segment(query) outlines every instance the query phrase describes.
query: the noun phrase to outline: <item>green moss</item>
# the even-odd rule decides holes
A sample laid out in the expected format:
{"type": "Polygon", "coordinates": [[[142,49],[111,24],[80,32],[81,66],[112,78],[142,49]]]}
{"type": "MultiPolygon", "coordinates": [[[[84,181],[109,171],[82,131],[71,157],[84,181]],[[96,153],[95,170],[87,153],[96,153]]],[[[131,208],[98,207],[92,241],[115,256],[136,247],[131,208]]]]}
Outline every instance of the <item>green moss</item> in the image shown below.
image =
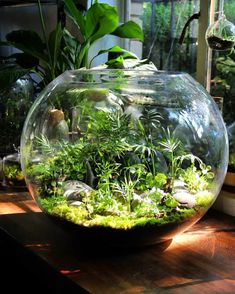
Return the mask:
{"type": "Polygon", "coordinates": [[[38,198],[39,204],[49,213],[53,213],[56,208],[57,207],[61,205],[64,206],[62,205],[68,206],[67,202],[65,198],[66,197],[60,196],[56,196],[58,197],[42,198],[38,198]]]}
{"type": "Polygon", "coordinates": [[[85,221],[88,217],[88,212],[83,207],[69,206],[65,204],[61,204],[63,205],[59,205],[52,210],[52,214],[58,216],[76,224],[83,224],[84,226],[84,219],[85,221]]]}
{"type": "Polygon", "coordinates": [[[235,152],[232,153],[232,151],[229,156],[229,165],[230,165],[235,167],[235,152]]]}
{"type": "Polygon", "coordinates": [[[197,193],[195,196],[197,203],[199,206],[203,206],[207,207],[208,206],[212,203],[213,199],[214,199],[213,194],[206,190],[207,191],[202,191],[197,193]]]}
{"type": "Polygon", "coordinates": [[[171,212],[169,215],[165,215],[157,217],[137,217],[133,215],[122,216],[118,216],[108,215],[109,216],[95,214],[91,216],[83,205],[77,206],[72,206],[67,203],[64,197],[52,197],[45,199],[40,199],[40,203],[47,213],[64,219],[77,224],[89,227],[98,227],[96,226],[108,227],[116,229],[125,229],[123,230],[131,229],[135,227],[140,227],[156,225],[159,226],[165,225],[169,223],[173,223],[180,222],[189,218],[196,214],[196,211],[193,209],[187,209],[185,208],[175,212],[171,212]]]}

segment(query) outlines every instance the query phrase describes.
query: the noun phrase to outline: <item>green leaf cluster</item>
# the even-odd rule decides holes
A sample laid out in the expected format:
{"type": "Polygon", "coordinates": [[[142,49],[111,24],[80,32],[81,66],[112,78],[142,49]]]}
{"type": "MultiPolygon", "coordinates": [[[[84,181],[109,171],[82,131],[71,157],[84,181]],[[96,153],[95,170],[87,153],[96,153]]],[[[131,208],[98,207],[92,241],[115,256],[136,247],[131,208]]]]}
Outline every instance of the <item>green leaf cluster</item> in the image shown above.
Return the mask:
{"type": "MultiPolygon", "coordinates": [[[[137,120],[123,112],[121,101],[115,98],[121,104],[115,109],[106,107],[104,102],[110,93],[102,89],[92,90],[88,89],[75,94],[77,101],[82,100],[76,107],[79,114],[78,121],[80,136],[74,143],[64,142],[58,142],[54,148],[50,147],[50,141],[43,138],[37,140],[36,149],[42,151],[45,157],[42,162],[29,167],[29,180],[33,179],[38,187],[38,191],[41,200],[62,196],[64,183],[70,180],[80,181],[90,186],[93,190],[80,193],[81,201],[79,207],[73,207],[69,210],[70,202],[56,205],[52,213],[63,215],[77,223],[103,223],[105,217],[133,219],[144,218],[168,219],[185,209],[174,197],[174,183],[175,179],[181,180],[189,193],[194,194],[203,192],[211,198],[208,188],[214,177],[210,167],[206,165],[197,157],[183,149],[179,140],[175,138],[169,128],[166,130],[160,127],[162,118],[158,113],[143,108],[142,113],[137,120]],[[166,171],[162,172],[157,162],[160,156],[167,165],[166,171]]],[[[198,196],[198,201],[202,203],[202,199],[198,196]]]]}
{"type": "MultiPolygon", "coordinates": [[[[22,53],[18,53],[13,56],[21,66],[37,74],[41,79],[43,87],[66,70],[73,69],[78,69],[84,67],[89,68],[88,56],[91,46],[98,40],[109,34],[124,38],[128,38],[143,41],[143,33],[139,25],[132,21],[129,21],[119,25],[119,18],[117,8],[108,4],[95,2],[87,11],[80,11],[76,6],[73,0],[64,0],[66,14],[72,21],[76,27],[78,37],[58,23],[53,31],[48,34],[43,17],[40,1],[38,1],[40,19],[43,33],[43,37],[39,36],[36,31],[22,30],[12,31],[6,35],[6,42],[1,42],[1,45],[5,45],[12,46],[22,51],[22,53]]],[[[122,63],[125,58],[136,58],[135,55],[117,46],[100,51],[97,55],[109,52],[123,56],[118,56],[118,64],[122,63]]],[[[17,72],[13,72],[12,77],[16,76],[17,72]]],[[[110,65],[113,63],[110,61],[110,65]]]]}
{"type": "Polygon", "coordinates": [[[4,169],[4,175],[7,179],[8,180],[14,180],[19,181],[24,179],[24,177],[21,169],[19,164],[10,164],[12,165],[5,166],[4,169]]]}

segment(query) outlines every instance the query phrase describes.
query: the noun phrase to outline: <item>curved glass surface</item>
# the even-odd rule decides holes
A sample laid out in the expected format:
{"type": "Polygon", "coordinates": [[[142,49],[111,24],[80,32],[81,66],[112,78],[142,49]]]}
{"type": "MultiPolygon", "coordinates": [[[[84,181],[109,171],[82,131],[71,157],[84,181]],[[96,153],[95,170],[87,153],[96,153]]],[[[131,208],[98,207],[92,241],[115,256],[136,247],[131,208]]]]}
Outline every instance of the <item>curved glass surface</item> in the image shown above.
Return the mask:
{"type": "Polygon", "coordinates": [[[228,142],[226,130],[218,107],[203,87],[187,74],[156,71],[120,70],[79,70],[66,72],[55,80],[42,92],[33,105],[27,117],[21,139],[21,162],[24,175],[30,192],[44,212],[90,232],[105,235],[105,240],[124,245],[152,244],[166,240],[185,230],[201,218],[214,202],[221,188],[227,167],[228,155],[228,142]]]}

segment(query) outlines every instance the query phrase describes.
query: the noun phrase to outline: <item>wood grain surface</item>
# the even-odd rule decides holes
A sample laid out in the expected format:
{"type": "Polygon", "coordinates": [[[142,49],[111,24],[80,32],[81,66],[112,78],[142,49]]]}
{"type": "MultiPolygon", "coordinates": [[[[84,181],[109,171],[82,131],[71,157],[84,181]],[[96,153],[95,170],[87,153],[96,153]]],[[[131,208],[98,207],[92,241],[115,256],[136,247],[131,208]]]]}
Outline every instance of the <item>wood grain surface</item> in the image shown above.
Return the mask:
{"type": "Polygon", "coordinates": [[[92,293],[96,294],[169,293],[204,293],[235,293],[235,218],[210,209],[201,220],[187,231],[170,241],[163,244],[139,248],[124,249],[109,247],[99,247],[92,238],[84,241],[77,231],[42,213],[34,201],[27,192],[10,193],[0,192],[0,244],[11,261],[11,270],[16,266],[14,261],[19,261],[35,276],[37,281],[41,280],[51,289],[51,293],[92,293]]]}

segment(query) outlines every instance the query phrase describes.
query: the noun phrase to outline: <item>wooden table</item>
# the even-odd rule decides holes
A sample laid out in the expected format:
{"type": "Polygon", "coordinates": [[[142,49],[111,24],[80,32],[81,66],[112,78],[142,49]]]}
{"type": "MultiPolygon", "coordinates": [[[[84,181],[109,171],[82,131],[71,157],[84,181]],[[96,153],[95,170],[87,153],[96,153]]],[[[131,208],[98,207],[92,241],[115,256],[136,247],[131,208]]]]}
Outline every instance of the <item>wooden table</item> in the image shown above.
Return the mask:
{"type": "Polygon", "coordinates": [[[226,215],[210,209],[203,219],[189,230],[177,237],[169,244],[154,246],[133,250],[110,250],[99,248],[91,240],[89,246],[85,248],[79,245],[79,238],[75,238],[64,226],[42,213],[27,192],[0,192],[0,241],[2,257],[5,261],[5,266],[12,278],[7,277],[6,270],[2,267],[3,277],[8,281],[14,281],[19,274],[18,284],[29,282],[27,277],[20,273],[22,268],[35,279],[34,294],[37,289],[41,294],[40,283],[43,290],[48,288],[51,293],[89,293],[104,294],[161,293],[196,293],[227,293],[235,293],[235,218],[226,215]]]}

